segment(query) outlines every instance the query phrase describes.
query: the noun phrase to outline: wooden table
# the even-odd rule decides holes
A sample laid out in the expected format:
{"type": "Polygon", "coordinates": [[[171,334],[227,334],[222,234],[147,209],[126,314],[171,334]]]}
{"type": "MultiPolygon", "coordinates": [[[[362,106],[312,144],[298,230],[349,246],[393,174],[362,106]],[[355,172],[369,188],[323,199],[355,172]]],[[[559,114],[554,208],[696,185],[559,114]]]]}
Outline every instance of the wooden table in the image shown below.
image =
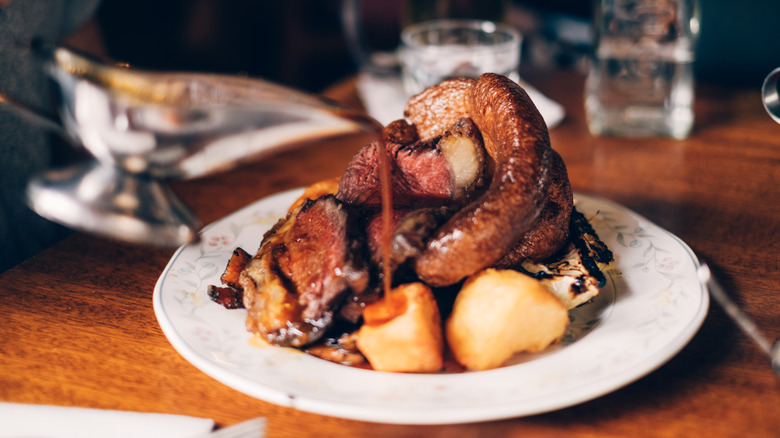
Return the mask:
{"type": "MultiPolygon", "coordinates": [[[[551,413],[503,421],[449,426],[408,426],[373,424],[311,414],[262,402],[215,381],[182,358],[167,341],[154,316],[151,297],[155,282],[174,251],[114,242],[82,234],[77,234],[0,276],[0,355],[0,400],[8,401],[169,413],[211,418],[223,426],[258,416],[267,417],[268,437],[333,436],[486,436],[671,436],[780,436],[780,379],[773,374],[763,353],[713,304],[701,330],[685,349],[658,370],[628,386],[590,402],[551,413]]],[[[568,118],[550,133],[552,144],[565,158],[574,190],[619,202],[679,236],[712,265],[726,287],[769,337],[780,337],[780,189],[780,127],[768,118],[761,105],[758,88],[744,91],[702,86],[697,90],[695,133],[687,140],[593,138],[586,130],[582,106],[583,77],[572,73],[527,74],[528,81],[565,106],[568,118]]],[[[208,178],[177,183],[174,188],[207,224],[261,197],[340,174],[359,143],[330,143],[302,152],[292,152],[208,178]]],[[[357,105],[352,81],[331,88],[330,96],[357,105]]]]}

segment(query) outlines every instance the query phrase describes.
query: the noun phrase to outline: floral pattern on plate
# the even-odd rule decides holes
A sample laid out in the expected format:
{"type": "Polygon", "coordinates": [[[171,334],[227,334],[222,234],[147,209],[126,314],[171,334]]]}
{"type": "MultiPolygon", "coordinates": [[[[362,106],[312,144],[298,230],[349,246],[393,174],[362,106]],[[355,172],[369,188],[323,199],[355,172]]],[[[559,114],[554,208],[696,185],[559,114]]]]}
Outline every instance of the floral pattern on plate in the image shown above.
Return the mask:
{"type": "Polygon", "coordinates": [[[255,252],[265,231],[286,214],[288,207],[301,193],[300,188],[264,198],[204,228],[199,242],[178,249],[161,275],[154,290],[154,308],[160,326],[176,350],[191,363],[215,379],[239,391],[270,402],[327,415],[369,421],[414,424],[434,424],[482,421],[541,413],[577,404],[600,396],[631,383],[662,365],[682,349],[699,329],[709,308],[708,294],[696,277],[697,260],[686,244],[673,235],[620,205],[576,193],[575,203],[616,256],[614,266],[606,272],[607,282],[597,299],[570,312],[572,322],[561,344],[537,354],[516,355],[506,366],[490,371],[457,373],[403,374],[384,373],[336,365],[291,349],[266,346],[244,330],[245,310],[227,310],[209,300],[206,286],[216,284],[235,246],[255,252]]]}

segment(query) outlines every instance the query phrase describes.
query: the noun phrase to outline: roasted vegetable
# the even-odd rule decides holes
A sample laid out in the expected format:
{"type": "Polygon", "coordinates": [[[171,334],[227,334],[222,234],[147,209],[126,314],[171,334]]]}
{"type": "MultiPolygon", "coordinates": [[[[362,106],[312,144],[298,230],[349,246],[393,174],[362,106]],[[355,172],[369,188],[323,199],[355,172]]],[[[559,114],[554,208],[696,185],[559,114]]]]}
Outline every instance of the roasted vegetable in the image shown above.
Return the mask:
{"type": "Polygon", "coordinates": [[[562,337],[569,322],[567,310],[560,301],[535,279],[513,270],[486,269],[469,278],[464,284],[455,301],[452,312],[446,324],[446,339],[456,360],[470,370],[484,370],[500,366],[517,352],[539,352],[562,337]]]}
{"type": "Polygon", "coordinates": [[[443,346],[441,320],[438,308],[430,288],[422,283],[410,283],[395,288],[381,300],[366,306],[364,313],[364,322],[357,334],[357,346],[375,370],[399,372],[427,372],[440,370],[443,365],[443,346]]]}

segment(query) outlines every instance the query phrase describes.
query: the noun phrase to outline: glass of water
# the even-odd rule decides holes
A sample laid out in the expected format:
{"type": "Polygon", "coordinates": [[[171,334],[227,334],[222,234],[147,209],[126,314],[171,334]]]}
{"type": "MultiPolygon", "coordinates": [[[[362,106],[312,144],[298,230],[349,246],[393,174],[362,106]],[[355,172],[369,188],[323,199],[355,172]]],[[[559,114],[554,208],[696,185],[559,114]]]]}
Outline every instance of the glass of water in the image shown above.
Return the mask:
{"type": "Polygon", "coordinates": [[[586,84],[585,107],[590,131],[595,135],[630,137],[671,137],[681,139],[688,136],[693,126],[694,74],[695,47],[699,29],[699,13],[697,0],[669,0],[659,1],[637,0],[598,0],[595,21],[596,37],[594,55],[586,84]]]}
{"type": "Polygon", "coordinates": [[[485,72],[503,74],[516,81],[519,79],[518,70],[520,55],[521,36],[518,31],[508,25],[482,20],[456,20],[444,19],[424,22],[407,27],[402,31],[400,55],[404,88],[408,94],[415,94],[430,86],[449,78],[460,77],[476,77],[485,72]]]}

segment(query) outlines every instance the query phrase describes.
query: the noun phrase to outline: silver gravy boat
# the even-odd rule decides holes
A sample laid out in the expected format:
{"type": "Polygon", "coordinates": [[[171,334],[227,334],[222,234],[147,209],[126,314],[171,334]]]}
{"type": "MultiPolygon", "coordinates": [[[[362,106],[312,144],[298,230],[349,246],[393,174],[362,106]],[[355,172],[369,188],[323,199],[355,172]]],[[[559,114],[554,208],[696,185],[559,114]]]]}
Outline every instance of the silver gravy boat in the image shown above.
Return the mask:
{"type": "Polygon", "coordinates": [[[168,187],[167,180],[198,177],[225,170],[243,161],[259,159],[276,151],[319,138],[374,132],[378,129],[369,117],[343,110],[333,104],[307,94],[258,79],[226,75],[145,71],[104,63],[62,47],[47,51],[46,70],[57,85],[58,116],[53,119],[23,106],[7,96],[0,95],[0,103],[11,107],[46,126],[62,130],[75,142],[84,146],[95,159],[69,168],[51,170],[36,176],[28,184],[27,197],[30,207],[40,215],[68,227],[126,241],[163,246],[177,246],[196,240],[201,224],[197,217],[168,187]]]}

